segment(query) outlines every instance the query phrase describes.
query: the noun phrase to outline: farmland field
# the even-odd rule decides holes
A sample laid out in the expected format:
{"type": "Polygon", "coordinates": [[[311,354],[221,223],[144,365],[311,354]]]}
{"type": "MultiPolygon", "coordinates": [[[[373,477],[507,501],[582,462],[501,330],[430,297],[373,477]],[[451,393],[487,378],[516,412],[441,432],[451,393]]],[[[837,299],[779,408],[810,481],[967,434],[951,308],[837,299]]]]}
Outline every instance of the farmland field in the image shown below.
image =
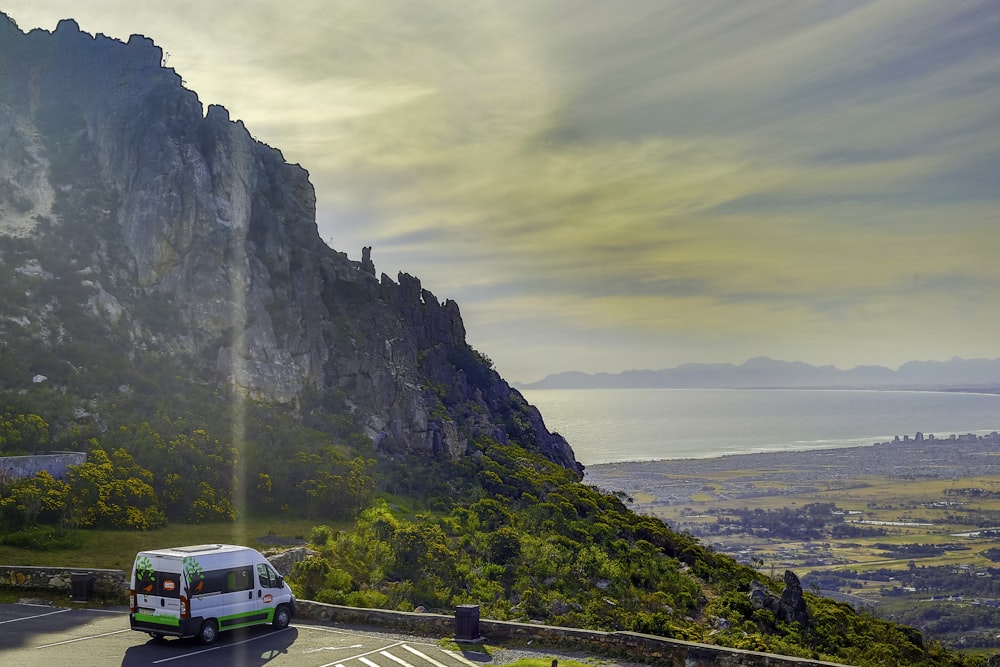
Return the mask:
{"type": "Polygon", "coordinates": [[[992,630],[1000,619],[1000,564],[991,559],[1000,559],[1000,449],[994,443],[944,441],[921,443],[912,442],[807,452],[744,455],[719,458],[612,464],[587,467],[587,483],[629,494],[637,511],[660,517],[677,530],[689,532],[707,544],[777,578],[787,569],[797,573],[806,589],[842,599],[919,628],[954,647],[992,647],[998,643],[992,630]]]}

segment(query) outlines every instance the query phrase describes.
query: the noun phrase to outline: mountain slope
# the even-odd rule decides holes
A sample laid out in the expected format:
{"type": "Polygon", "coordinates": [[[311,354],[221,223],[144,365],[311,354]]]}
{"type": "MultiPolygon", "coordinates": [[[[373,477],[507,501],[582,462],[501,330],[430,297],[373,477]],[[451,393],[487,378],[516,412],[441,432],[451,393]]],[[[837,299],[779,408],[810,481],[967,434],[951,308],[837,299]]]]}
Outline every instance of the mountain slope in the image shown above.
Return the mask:
{"type": "Polygon", "coordinates": [[[493,370],[489,359],[468,345],[457,303],[441,302],[410,275],[377,278],[369,250],[358,263],[324,245],[315,231],[313,190],[305,171],[255,139],[220,107],[203,108],[174,72],[161,66],[161,51],[148,39],[134,35],[127,43],[86,35],[69,19],[52,32],[22,32],[0,13],[0,397],[0,451],[40,451],[49,443],[87,448],[92,460],[70,471],[66,482],[47,476],[0,481],[0,533],[16,529],[18,539],[50,538],[39,523],[140,530],[176,521],[232,522],[246,511],[330,521],[357,514],[355,528],[324,534],[336,542],[292,575],[295,585],[332,601],[413,609],[418,603],[441,609],[480,599],[497,616],[650,632],[805,657],[876,658],[871,664],[964,665],[909,631],[800,591],[783,607],[776,580],[753,584],[761,575],[626,507],[623,497],[580,484],[581,469],[564,439],[547,431],[540,415],[493,370]],[[403,522],[385,501],[370,503],[376,491],[421,513],[403,522]]]}
{"type": "MultiPolygon", "coordinates": [[[[279,151],[255,141],[241,122],[233,122],[222,106],[203,107],[174,71],[161,65],[163,51],[142,35],[127,42],[82,33],[74,21],[64,19],[53,33],[37,30],[25,35],[7,17],[0,17],[0,233],[7,236],[1,272],[10,294],[28,295],[9,300],[2,326],[9,348],[17,341],[101,346],[107,342],[133,362],[141,353],[173,358],[200,380],[224,380],[254,399],[297,406],[307,392],[341,396],[380,450],[453,458],[465,455],[472,440],[484,435],[506,443],[515,430],[550,459],[577,472],[582,470],[564,439],[547,431],[539,413],[493,371],[488,359],[469,348],[457,303],[441,302],[410,275],[378,279],[367,248],[360,263],[324,245],[316,231],[314,190],[303,167],[286,163],[279,151]],[[76,326],[68,326],[61,312],[84,304],[76,326]]],[[[78,365],[72,372],[57,373],[65,383],[82,382],[89,372],[78,365]]],[[[29,382],[23,374],[10,382],[29,382]]]]}

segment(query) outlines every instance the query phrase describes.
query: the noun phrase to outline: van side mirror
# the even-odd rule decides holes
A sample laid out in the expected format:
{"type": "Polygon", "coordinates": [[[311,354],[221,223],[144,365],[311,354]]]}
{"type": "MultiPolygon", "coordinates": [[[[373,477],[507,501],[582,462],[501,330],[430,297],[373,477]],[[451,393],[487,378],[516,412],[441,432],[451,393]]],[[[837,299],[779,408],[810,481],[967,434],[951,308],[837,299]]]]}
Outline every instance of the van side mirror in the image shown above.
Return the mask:
{"type": "Polygon", "coordinates": [[[279,575],[277,577],[277,587],[280,588],[284,587],[285,581],[283,576],[279,575]]]}

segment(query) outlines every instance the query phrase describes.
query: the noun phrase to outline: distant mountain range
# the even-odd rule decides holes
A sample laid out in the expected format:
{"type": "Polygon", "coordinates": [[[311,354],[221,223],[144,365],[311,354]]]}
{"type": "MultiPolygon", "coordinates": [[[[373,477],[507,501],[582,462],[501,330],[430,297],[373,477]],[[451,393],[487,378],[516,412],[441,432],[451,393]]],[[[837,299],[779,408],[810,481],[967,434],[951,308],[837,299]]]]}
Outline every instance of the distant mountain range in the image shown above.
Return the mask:
{"type": "Polygon", "coordinates": [[[711,364],[687,364],[664,370],[630,370],[615,374],[605,373],[590,374],[574,371],[552,374],[536,382],[516,385],[522,389],[646,388],[852,388],[991,389],[1000,391],[1000,359],[952,359],[948,361],[911,361],[894,370],[881,366],[858,366],[844,371],[831,365],[815,366],[801,362],[790,362],[758,357],[739,365],[725,363],[711,364]]]}

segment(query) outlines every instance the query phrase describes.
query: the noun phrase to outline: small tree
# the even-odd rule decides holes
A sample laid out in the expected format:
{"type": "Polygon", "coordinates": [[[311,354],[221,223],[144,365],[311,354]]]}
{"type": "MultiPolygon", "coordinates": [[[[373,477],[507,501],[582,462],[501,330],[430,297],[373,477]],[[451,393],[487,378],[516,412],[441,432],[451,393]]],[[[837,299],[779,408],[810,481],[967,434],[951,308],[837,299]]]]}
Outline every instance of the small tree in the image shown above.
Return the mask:
{"type": "Polygon", "coordinates": [[[40,471],[32,477],[22,478],[8,484],[6,490],[0,490],[0,511],[10,523],[19,523],[25,528],[30,526],[40,519],[53,523],[64,518],[66,514],[69,485],[65,482],[56,479],[46,471],[40,471]]]}
{"type": "Polygon", "coordinates": [[[294,565],[292,579],[299,592],[306,599],[314,599],[316,594],[327,587],[327,578],[333,570],[329,561],[317,556],[308,556],[302,561],[294,565]]]}
{"type": "Polygon", "coordinates": [[[0,453],[7,454],[19,454],[25,452],[34,452],[44,450],[49,444],[49,424],[39,416],[34,414],[13,414],[9,412],[0,417],[0,453]]]}
{"type": "Polygon", "coordinates": [[[69,466],[69,498],[73,521],[79,526],[145,530],[158,527],[167,522],[151,483],[153,474],[136,464],[130,455],[123,449],[115,450],[110,457],[104,450],[97,448],[89,453],[87,462],[78,466],[69,466]]]}

